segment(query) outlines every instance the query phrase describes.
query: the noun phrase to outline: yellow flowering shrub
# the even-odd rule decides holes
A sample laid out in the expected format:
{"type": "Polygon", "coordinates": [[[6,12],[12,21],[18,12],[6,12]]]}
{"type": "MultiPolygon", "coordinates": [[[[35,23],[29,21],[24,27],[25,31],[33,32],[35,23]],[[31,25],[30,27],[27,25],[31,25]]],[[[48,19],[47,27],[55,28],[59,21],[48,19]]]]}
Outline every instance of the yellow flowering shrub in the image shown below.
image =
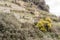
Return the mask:
{"type": "Polygon", "coordinates": [[[36,26],[42,31],[49,31],[52,25],[51,22],[53,21],[48,17],[44,19],[40,19],[37,24],[36,26]]]}

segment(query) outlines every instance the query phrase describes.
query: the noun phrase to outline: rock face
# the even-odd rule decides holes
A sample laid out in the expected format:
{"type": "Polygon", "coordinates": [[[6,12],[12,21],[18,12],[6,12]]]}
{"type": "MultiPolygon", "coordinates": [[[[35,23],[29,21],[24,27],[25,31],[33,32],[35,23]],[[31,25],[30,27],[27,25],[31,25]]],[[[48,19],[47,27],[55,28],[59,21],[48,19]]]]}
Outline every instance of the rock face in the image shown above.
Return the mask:
{"type": "MultiPolygon", "coordinates": [[[[34,0],[33,1],[31,5],[31,2],[28,2],[28,0],[23,1],[23,0],[0,0],[0,40],[60,40],[60,35],[58,33],[59,32],[58,28],[57,29],[58,30],[57,33],[53,31],[56,31],[53,27],[52,28],[51,30],[52,30],[52,32],[46,32],[45,33],[39,30],[35,25],[36,22],[38,22],[38,20],[45,17],[50,17],[53,21],[52,23],[53,23],[54,26],[55,21],[56,23],[59,23],[57,22],[58,20],[58,18],[54,15],[47,12],[45,12],[46,10],[45,11],[41,11],[44,10],[44,6],[43,5],[45,5],[45,4],[43,4],[43,3],[46,3],[43,0],[39,0],[39,3],[37,3],[35,4],[34,0]],[[43,1],[43,3],[42,3],[43,5],[42,5],[43,7],[42,8],[40,7],[41,5],[39,3],[42,1],[43,1]],[[57,21],[55,19],[57,19],[57,21]],[[54,30],[52,30],[53,28],[54,30]],[[25,1],[27,1],[25,2],[25,1]],[[34,3],[33,2],[34,2],[34,3]],[[39,4],[39,5],[38,5],[39,4]],[[38,7],[39,7],[39,8],[38,7]],[[40,8],[40,9],[39,9],[40,8]],[[43,8],[43,9],[42,9],[43,8]],[[42,9],[42,10],[41,10],[42,9]],[[59,35],[59,36],[58,36],[59,35]]],[[[57,26],[57,24],[55,26],[57,26]]],[[[60,26],[59,26],[60,27],[60,26]]]]}

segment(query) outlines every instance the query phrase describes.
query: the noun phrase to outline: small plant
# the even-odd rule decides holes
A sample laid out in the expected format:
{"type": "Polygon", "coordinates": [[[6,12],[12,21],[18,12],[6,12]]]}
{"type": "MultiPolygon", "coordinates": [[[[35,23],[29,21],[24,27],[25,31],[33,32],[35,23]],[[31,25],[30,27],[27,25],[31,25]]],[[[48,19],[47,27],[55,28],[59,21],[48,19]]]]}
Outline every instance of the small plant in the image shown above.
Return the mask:
{"type": "Polygon", "coordinates": [[[40,19],[36,26],[42,31],[49,31],[50,30],[52,25],[51,22],[52,20],[48,17],[44,19],[40,19]]]}

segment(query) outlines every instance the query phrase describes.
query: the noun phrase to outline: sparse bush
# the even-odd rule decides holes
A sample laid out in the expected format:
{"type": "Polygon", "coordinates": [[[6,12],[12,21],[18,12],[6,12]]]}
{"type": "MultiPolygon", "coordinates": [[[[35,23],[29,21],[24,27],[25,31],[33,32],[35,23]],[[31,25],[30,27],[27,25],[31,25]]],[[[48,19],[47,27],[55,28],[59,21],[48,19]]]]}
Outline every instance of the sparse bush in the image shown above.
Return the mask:
{"type": "Polygon", "coordinates": [[[52,20],[48,17],[49,18],[41,19],[40,19],[36,26],[42,31],[50,31],[52,25],[51,22],[52,20]]]}
{"type": "Polygon", "coordinates": [[[22,1],[34,3],[36,5],[37,5],[38,8],[45,11],[49,12],[49,7],[50,6],[46,5],[45,0],[24,0],[22,1]]]}

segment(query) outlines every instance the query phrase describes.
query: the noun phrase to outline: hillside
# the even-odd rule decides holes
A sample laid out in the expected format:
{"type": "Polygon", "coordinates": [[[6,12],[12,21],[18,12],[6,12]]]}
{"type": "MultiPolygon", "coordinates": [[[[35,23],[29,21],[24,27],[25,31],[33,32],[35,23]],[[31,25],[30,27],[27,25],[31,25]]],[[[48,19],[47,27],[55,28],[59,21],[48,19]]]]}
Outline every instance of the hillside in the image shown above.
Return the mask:
{"type": "Polygon", "coordinates": [[[46,5],[44,0],[39,0],[36,2],[35,0],[31,1],[33,0],[28,1],[30,0],[0,0],[0,40],[60,40],[60,20],[57,16],[50,13],[49,12],[49,7],[46,5]],[[39,22],[40,19],[45,18],[47,17],[50,17],[52,21],[52,23],[51,32],[47,31],[48,32],[43,32],[40,30],[38,29],[40,28],[36,27],[35,23],[38,22],[39,22]]]}

